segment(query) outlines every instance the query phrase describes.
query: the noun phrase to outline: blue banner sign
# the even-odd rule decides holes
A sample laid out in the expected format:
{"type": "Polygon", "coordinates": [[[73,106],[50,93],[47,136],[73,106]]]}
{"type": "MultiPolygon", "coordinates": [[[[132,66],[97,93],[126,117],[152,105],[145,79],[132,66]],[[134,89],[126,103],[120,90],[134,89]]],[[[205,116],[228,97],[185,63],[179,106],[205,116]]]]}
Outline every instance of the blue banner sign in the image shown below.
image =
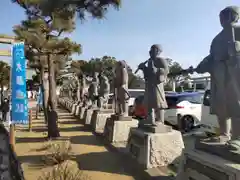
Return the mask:
{"type": "Polygon", "coordinates": [[[12,60],[11,81],[11,86],[12,90],[11,99],[11,120],[13,124],[28,124],[28,103],[26,85],[26,63],[24,49],[24,43],[20,42],[22,43],[17,43],[13,44],[12,53],[12,60]]]}

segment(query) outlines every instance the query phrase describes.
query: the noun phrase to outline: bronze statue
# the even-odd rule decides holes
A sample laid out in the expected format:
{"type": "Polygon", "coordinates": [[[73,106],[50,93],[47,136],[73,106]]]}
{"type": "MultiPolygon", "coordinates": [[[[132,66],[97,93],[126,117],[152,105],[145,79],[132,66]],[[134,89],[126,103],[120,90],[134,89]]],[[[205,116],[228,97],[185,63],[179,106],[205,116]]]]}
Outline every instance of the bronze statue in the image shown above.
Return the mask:
{"type": "Polygon", "coordinates": [[[99,85],[98,100],[98,108],[102,109],[103,108],[107,108],[108,100],[109,99],[110,87],[109,81],[107,77],[108,76],[106,76],[101,73],[99,75],[99,85]]]}
{"type": "Polygon", "coordinates": [[[163,58],[159,56],[162,51],[161,46],[154,44],[149,51],[150,57],[146,62],[142,63],[138,66],[138,69],[142,70],[144,75],[145,83],[145,92],[144,99],[148,114],[147,117],[146,124],[154,125],[163,124],[164,122],[164,109],[168,108],[165,96],[164,86],[169,70],[167,61],[163,58]],[[154,112],[155,114],[155,119],[154,116],[154,112]]]}
{"type": "Polygon", "coordinates": [[[116,65],[115,71],[114,86],[114,87],[116,90],[115,97],[116,95],[116,106],[115,113],[118,115],[124,116],[124,117],[128,116],[128,101],[130,97],[129,93],[128,92],[128,76],[127,65],[125,61],[118,61],[116,65]]]}
{"type": "Polygon", "coordinates": [[[223,30],[213,39],[210,50],[210,54],[202,60],[195,70],[198,73],[203,73],[208,72],[211,76],[211,90],[210,105],[211,113],[217,115],[220,128],[220,136],[211,140],[223,143],[227,142],[228,147],[235,150],[240,150],[240,82],[240,27],[237,27],[236,24],[239,19],[239,8],[237,7],[231,6],[226,8],[220,12],[220,22],[223,28],[223,30]]]}

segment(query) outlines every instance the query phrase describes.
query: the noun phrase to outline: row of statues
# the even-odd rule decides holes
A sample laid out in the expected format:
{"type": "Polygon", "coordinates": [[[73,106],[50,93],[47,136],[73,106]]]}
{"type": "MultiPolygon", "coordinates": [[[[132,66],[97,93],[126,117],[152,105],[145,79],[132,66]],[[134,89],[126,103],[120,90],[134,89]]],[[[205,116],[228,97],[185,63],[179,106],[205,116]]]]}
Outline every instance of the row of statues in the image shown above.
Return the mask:
{"type": "MultiPolygon", "coordinates": [[[[144,100],[147,111],[147,119],[143,123],[152,126],[156,126],[164,124],[164,110],[168,107],[165,96],[164,85],[167,77],[187,73],[210,73],[211,77],[211,113],[217,115],[221,133],[219,137],[211,139],[211,141],[220,142],[226,142],[229,148],[237,149],[240,150],[240,75],[240,27],[235,26],[239,19],[239,8],[231,6],[222,10],[219,16],[220,18],[220,22],[223,28],[221,32],[213,39],[210,49],[210,54],[203,59],[196,68],[191,67],[175,74],[169,73],[169,68],[166,59],[160,56],[162,51],[161,46],[156,44],[151,46],[149,53],[150,57],[149,59],[138,66],[138,70],[142,70],[145,81],[145,93],[144,100]]],[[[128,116],[128,100],[130,97],[128,91],[128,73],[125,61],[119,61],[116,66],[115,71],[114,84],[115,92],[114,90],[115,103],[115,113],[124,116],[128,116]]],[[[110,89],[108,78],[101,73],[99,74],[95,72],[88,92],[89,96],[88,99],[93,107],[101,108],[106,106],[110,89]]],[[[83,100],[83,92],[81,96],[83,100]]]]}
{"type": "MultiPolygon", "coordinates": [[[[104,72],[98,73],[100,72],[94,72],[92,76],[92,79],[89,86],[86,92],[85,86],[86,88],[86,77],[85,75],[81,75],[80,80],[81,80],[80,97],[80,102],[82,102],[84,107],[92,108],[107,109],[108,102],[109,98],[110,88],[110,83],[106,75],[104,75],[104,72]]],[[[127,65],[125,61],[118,61],[116,64],[113,82],[114,87],[115,91],[114,91],[115,113],[122,116],[128,116],[128,101],[130,97],[128,91],[128,76],[127,65]]]]}
{"type": "MultiPolygon", "coordinates": [[[[210,54],[203,59],[196,68],[191,67],[178,73],[178,74],[189,73],[210,73],[211,79],[211,96],[210,100],[211,104],[211,113],[217,116],[220,128],[220,136],[211,139],[210,141],[222,143],[226,143],[228,148],[234,150],[240,150],[240,74],[240,27],[235,26],[240,17],[239,12],[239,8],[234,6],[230,6],[221,11],[219,16],[221,25],[223,28],[221,32],[213,39],[210,49],[210,54]]],[[[159,56],[163,49],[158,45],[153,45],[150,50],[150,58],[139,65],[138,69],[142,70],[145,78],[145,106],[146,104],[148,115],[147,122],[155,126],[164,122],[164,110],[167,106],[164,89],[164,83],[167,77],[175,74],[170,74],[166,60],[159,56]],[[155,116],[152,115],[155,111],[155,116]]]]}

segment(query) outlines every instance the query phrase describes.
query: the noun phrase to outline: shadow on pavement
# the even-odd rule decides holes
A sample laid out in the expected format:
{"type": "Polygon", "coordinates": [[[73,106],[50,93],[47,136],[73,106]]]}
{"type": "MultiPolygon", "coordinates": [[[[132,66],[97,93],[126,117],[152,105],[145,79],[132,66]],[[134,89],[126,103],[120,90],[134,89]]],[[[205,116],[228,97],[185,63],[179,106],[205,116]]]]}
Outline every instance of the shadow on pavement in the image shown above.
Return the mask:
{"type": "Polygon", "coordinates": [[[77,126],[75,127],[66,127],[62,128],[64,127],[59,127],[59,131],[62,132],[73,132],[76,131],[74,132],[79,131],[88,132],[89,131],[86,127],[82,126],[77,126]]]}
{"type": "Polygon", "coordinates": [[[70,115],[66,116],[68,115],[62,116],[63,115],[58,115],[58,119],[62,119],[60,120],[64,119],[68,120],[69,119],[73,120],[71,119],[76,119],[74,116],[70,115]]]}
{"type": "Polygon", "coordinates": [[[80,169],[88,171],[96,171],[110,173],[115,174],[128,175],[134,177],[135,180],[173,180],[174,177],[166,176],[164,176],[150,177],[139,164],[136,163],[136,161],[129,157],[125,155],[117,153],[118,152],[93,152],[91,153],[79,155],[75,158],[79,164],[80,169]]]}
{"type": "Polygon", "coordinates": [[[71,144],[79,144],[92,145],[99,146],[103,146],[103,143],[102,143],[100,138],[96,136],[90,135],[83,135],[79,136],[72,136],[70,142],[71,140],[71,144]]]}
{"type": "Polygon", "coordinates": [[[46,138],[48,137],[16,137],[16,143],[30,143],[39,142],[43,142],[49,139],[46,138]]]}
{"type": "MultiPolygon", "coordinates": [[[[77,120],[75,121],[60,121],[59,124],[73,124],[77,125],[81,123],[77,121],[77,120]]],[[[74,119],[76,119],[75,117],[74,119]]]]}
{"type": "MultiPolygon", "coordinates": [[[[77,125],[76,127],[60,127],[58,128],[60,132],[71,132],[82,131],[87,132],[90,130],[86,128],[87,127],[77,125]]],[[[47,132],[47,127],[45,126],[36,126],[32,128],[32,132],[36,132],[39,133],[43,132],[47,132]]]]}

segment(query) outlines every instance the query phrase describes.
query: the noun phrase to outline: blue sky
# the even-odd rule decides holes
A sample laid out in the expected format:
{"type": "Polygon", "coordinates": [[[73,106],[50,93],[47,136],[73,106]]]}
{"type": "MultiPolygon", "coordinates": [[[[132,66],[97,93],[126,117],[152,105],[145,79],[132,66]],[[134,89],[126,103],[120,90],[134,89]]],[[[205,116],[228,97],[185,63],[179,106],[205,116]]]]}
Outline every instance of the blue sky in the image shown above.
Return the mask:
{"type": "MultiPolygon", "coordinates": [[[[229,5],[236,5],[240,6],[240,0],[162,0],[122,0],[122,6],[120,10],[116,11],[112,9],[108,12],[104,20],[94,20],[90,18],[82,24],[80,20],[77,20],[77,29],[69,36],[74,40],[83,45],[83,53],[79,56],[74,56],[75,59],[84,59],[88,60],[92,57],[100,57],[104,55],[113,56],[120,60],[126,60],[134,70],[140,62],[145,61],[148,57],[148,51],[150,46],[156,43],[162,45],[164,51],[163,55],[179,62],[183,67],[187,67],[191,65],[196,65],[202,58],[208,54],[211,41],[216,34],[221,30],[218,17],[220,10],[229,5]]],[[[1,25],[0,30],[0,34],[6,34],[13,35],[12,27],[25,18],[24,11],[16,5],[12,4],[10,0],[1,0],[0,5],[1,25]]],[[[7,46],[0,46],[2,49],[7,46]]]]}

